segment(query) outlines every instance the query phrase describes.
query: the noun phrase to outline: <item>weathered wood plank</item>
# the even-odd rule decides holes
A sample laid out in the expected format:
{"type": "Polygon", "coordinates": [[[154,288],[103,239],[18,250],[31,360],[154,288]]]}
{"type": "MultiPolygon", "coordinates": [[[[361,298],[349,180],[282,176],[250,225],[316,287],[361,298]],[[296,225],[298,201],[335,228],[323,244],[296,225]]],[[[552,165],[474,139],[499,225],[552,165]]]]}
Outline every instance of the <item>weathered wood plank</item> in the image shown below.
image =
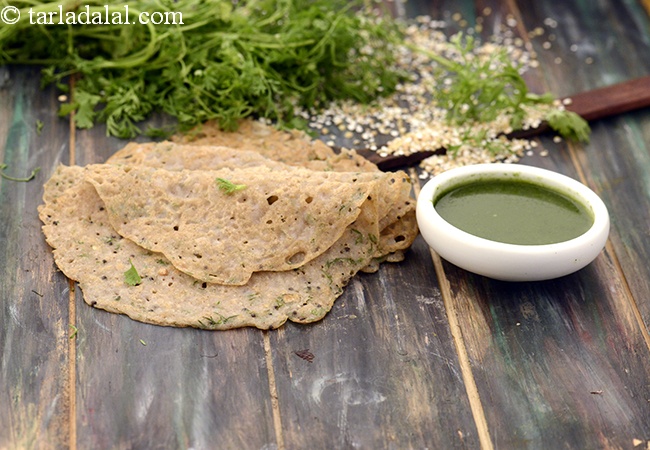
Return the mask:
{"type": "Polygon", "coordinates": [[[78,320],[79,336],[77,351],[77,430],[79,448],[261,448],[275,444],[275,438],[264,352],[260,331],[242,330],[220,333],[189,329],[171,329],[143,324],[82,305],[79,298],[78,320]]]}
{"type": "Polygon", "coordinates": [[[377,274],[356,276],[323,322],[305,326],[289,325],[272,335],[273,356],[285,444],[289,448],[476,448],[478,441],[439,290],[437,286],[428,247],[419,237],[404,262],[395,265],[385,264],[377,274]],[[312,362],[301,359],[296,353],[307,349],[313,356],[312,362]]]}
{"type": "MultiPolygon", "coordinates": [[[[647,175],[650,164],[650,149],[648,145],[650,133],[650,111],[646,109],[593,124],[593,141],[581,151],[575,152],[575,156],[590,186],[601,194],[610,211],[613,231],[610,236],[616,257],[626,277],[626,281],[646,325],[646,330],[650,328],[650,272],[647,262],[650,258],[650,180],[647,175]]],[[[560,47],[551,52],[541,53],[546,59],[553,57],[553,53],[567,53],[565,48],[573,45],[572,40],[578,44],[574,58],[565,58],[562,64],[553,65],[555,70],[546,73],[547,82],[551,89],[558,92],[567,89],[567,79],[571,84],[589,88],[650,74],[650,20],[641,6],[632,2],[626,5],[607,3],[592,11],[590,20],[581,22],[581,27],[574,26],[571,35],[561,23],[553,32],[560,47]],[[607,23],[608,33],[602,33],[602,23],[607,23]],[[584,64],[585,58],[593,58],[592,64],[584,64]]],[[[590,14],[574,5],[571,15],[583,17],[590,14]]]]}
{"type": "Polygon", "coordinates": [[[57,275],[52,259],[40,230],[41,225],[36,209],[42,195],[42,185],[53,167],[66,156],[67,135],[61,128],[61,121],[56,114],[56,95],[52,90],[40,91],[37,71],[20,68],[0,68],[0,163],[8,164],[5,173],[20,177],[28,176],[33,169],[40,166],[41,170],[34,180],[26,183],[0,179],[0,425],[0,448],[67,448],[69,433],[69,388],[67,368],[69,333],[67,319],[67,282],[57,275]],[[37,132],[37,121],[42,122],[42,130],[37,132]]]}
{"type": "MultiPolygon", "coordinates": [[[[479,440],[437,282],[428,247],[419,237],[402,264],[385,264],[377,274],[355,276],[324,321],[306,326],[290,324],[270,336],[282,424],[283,440],[287,448],[477,448],[479,440]],[[305,361],[303,351],[314,360],[305,361]]],[[[410,17],[420,14],[432,14],[424,8],[428,5],[446,12],[445,6],[437,3],[407,2],[399,12],[410,17]]]]}
{"type": "Polygon", "coordinates": [[[626,282],[639,309],[647,330],[650,330],[650,269],[646,263],[650,258],[650,180],[647,175],[650,164],[650,112],[644,111],[637,114],[629,115],[594,127],[594,132],[597,139],[587,152],[577,152],[577,158],[581,166],[586,168],[587,178],[590,184],[598,189],[610,212],[613,231],[609,236],[618,262],[625,276],[626,282]]]}
{"type": "MultiPolygon", "coordinates": [[[[458,314],[472,364],[472,377],[476,379],[491,438],[496,446],[514,447],[527,446],[543,448],[594,446],[629,443],[632,435],[643,440],[646,412],[645,403],[636,399],[647,399],[647,386],[637,380],[647,379],[648,367],[644,359],[647,350],[626,296],[626,290],[610,264],[608,268],[583,280],[580,289],[565,281],[516,285],[503,284],[488,290],[479,290],[476,285],[495,282],[470,275],[449,265],[445,265],[452,284],[454,310],[448,314],[458,314]],[[582,306],[576,320],[587,321],[592,332],[597,333],[600,322],[610,320],[610,312],[622,303],[623,312],[608,323],[614,329],[625,327],[631,341],[616,343],[643,351],[640,358],[636,353],[609,360],[613,350],[605,344],[588,346],[564,327],[569,314],[562,308],[557,312],[557,306],[573,301],[582,306]],[[515,350],[504,344],[503,332],[497,327],[485,327],[487,323],[507,321],[513,333],[522,322],[522,314],[533,321],[533,343],[540,343],[541,352],[524,337],[507,335],[515,350]],[[624,369],[628,363],[634,365],[635,397],[617,402],[618,395],[625,394],[625,384],[620,382],[616,371],[624,369]],[[594,321],[583,303],[595,297],[597,292],[610,310],[594,321]],[[595,403],[594,397],[604,394],[594,387],[585,396],[577,380],[585,383],[608,384],[612,392],[603,405],[595,403]],[[639,419],[619,421],[620,410],[627,408],[639,419]],[[571,342],[572,354],[566,357],[560,343],[571,342]],[[531,301],[515,305],[522,290],[531,301]],[[604,289],[613,290],[609,283],[614,283],[618,287],[614,294],[599,294],[604,289]],[[597,356],[590,358],[579,358],[585,348],[597,356]],[[598,408],[610,409],[617,412],[602,414],[598,408]],[[545,334],[549,327],[556,333],[550,337],[545,334]],[[537,308],[544,312],[541,319],[537,308]],[[575,360],[573,367],[566,363],[575,360]],[[620,437],[623,432],[628,441],[620,437]]],[[[362,430],[372,419],[362,424],[349,423],[345,395],[355,391],[348,386],[347,390],[340,387],[332,396],[335,409],[324,406],[322,416],[317,419],[305,419],[309,405],[297,411],[290,407],[285,415],[304,424],[287,430],[287,442],[296,442],[297,447],[304,443],[299,434],[307,429],[325,436],[318,428],[323,420],[339,424],[345,420],[345,433],[338,427],[338,436],[326,436],[329,445],[362,444],[373,446],[373,439],[385,439],[381,431],[364,434],[362,430]],[[363,442],[358,436],[366,436],[363,442]]],[[[286,402],[292,406],[300,398],[306,397],[325,380],[333,385],[350,383],[350,378],[334,377],[341,372],[330,369],[330,378],[318,378],[321,372],[311,373],[309,364],[292,361],[289,343],[297,338],[286,333],[287,342],[278,342],[285,360],[283,371],[290,379],[293,396],[286,402]]],[[[481,2],[475,6],[482,23],[502,26],[510,17],[507,3],[481,2]]],[[[541,165],[578,177],[570,154],[566,150],[558,157],[545,160],[541,165]]],[[[329,367],[349,367],[344,357],[334,362],[326,361],[329,367]]],[[[321,350],[323,344],[300,335],[304,342],[321,350]]],[[[422,441],[397,440],[397,445],[422,445],[422,441]]],[[[360,392],[358,372],[353,370],[356,392],[360,392]]],[[[536,83],[538,91],[547,90],[545,83],[536,83]]],[[[435,442],[440,436],[434,432],[428,438],[435,442]]],[[[441,10],[444,20],[450,17],[449,11],[441,10]]],[[[281,408],[283,387],[280,382],[281,408]]],[[[476,22],[476,18],[469,18],[468,23],[476,22]]],[[[392,403],[399,403],[399,399],[391,398],[392,403]]]]}
{"type": "Polygon", "coordinates": [[[451,283],[455,307],[462,322],[463,333],[495,447],[566,448],[626,448],[634,439],[647,440],[650,414],[648,378],[650,374],[647,349],[630,308],[622,309],[617,299],[625,296],[624,286],[607,277],[614,268],[604,253],[596,263],[576,274],[555,281],[536,283],[505,283],[468,275],[446,263],[445,268],[451,283]]]}

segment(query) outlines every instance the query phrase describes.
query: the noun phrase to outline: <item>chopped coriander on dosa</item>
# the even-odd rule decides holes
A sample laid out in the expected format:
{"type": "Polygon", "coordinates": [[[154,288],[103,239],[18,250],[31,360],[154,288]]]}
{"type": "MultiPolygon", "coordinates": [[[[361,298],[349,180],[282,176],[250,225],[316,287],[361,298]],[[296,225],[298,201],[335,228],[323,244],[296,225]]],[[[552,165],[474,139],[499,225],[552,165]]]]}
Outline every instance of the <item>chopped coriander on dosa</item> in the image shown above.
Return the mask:
{"type": "Polygon", "coordinates": [[[242,190],[246,188],[246,184],[236,184],[230,181],[223,178],[217,177],[215,181],[216,181],[219,190],[220,190],[226,194],[229,195],[237,191],[242,190]]]}
{"type": "Polygon", "coordinates": [[[131,261],[130,262],[130,268],[126,271],[124,273],[124,279],[127,284],[131,286],[136,286],[140,284],[141,284],[142,280],[137,270],[131,261]]]}

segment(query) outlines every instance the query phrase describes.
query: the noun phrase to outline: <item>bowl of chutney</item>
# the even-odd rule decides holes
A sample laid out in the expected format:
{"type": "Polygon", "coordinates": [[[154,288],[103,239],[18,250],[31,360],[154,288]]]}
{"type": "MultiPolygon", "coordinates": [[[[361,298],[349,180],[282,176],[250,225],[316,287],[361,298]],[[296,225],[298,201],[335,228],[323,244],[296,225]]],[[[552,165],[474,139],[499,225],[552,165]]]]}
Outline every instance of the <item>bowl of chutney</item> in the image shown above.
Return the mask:
{"type": "Polygon", "coordinates": [[[533,281],[551,279],[567,275],[581,269],[593,261],[603,249],[608,238],[610,223],[607,208],[599,196],[585,185],[574,179],[553,171],[520,164],[477,164],[452,169],[435,176],[424,185],[418,196],[416,214],[421,234],[430,247],[446,260],[466,270],[492,278],[507,281],[533,281]]]}

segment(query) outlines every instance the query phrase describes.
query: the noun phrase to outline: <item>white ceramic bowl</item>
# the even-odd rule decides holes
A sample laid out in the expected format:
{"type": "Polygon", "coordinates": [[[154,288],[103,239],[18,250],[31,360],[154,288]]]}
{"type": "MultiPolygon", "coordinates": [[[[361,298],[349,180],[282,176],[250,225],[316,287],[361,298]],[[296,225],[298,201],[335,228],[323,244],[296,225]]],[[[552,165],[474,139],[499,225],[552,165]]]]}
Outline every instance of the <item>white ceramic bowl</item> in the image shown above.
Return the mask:
{"type": "Polygon", "coordinates": [[[593,261],[603,249],[608,237],[610,223],[607,208],[599,197],[585,185],[569,177],[544,169],[518,164],[477,164],[449,170],[433,178],[424,185],[417,199],[417,219],[421,234],[430,247],[446,260],[466,270],[495,279],[510,281],[532,281],[556,278],[575,272],[593,261]],[[513,176],[567,194],[587,207],[593,215],[593,225],[583,234],[573,239],[558,243],[539,245],[520,245],[503,243],[481,238],[463,231],[444,220],[435,210],[433,200],[450,188],[476,180],[495,179],[507,179],[513,176]]]}

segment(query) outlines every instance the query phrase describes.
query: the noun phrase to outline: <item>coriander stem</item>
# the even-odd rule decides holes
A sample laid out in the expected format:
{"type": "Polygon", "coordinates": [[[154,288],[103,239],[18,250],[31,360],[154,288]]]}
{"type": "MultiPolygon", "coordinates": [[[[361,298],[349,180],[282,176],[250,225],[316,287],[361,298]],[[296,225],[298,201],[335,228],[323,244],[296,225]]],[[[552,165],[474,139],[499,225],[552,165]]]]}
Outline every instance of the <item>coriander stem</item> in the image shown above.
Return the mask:
{"type": "Polygon", "coordinates": [[[23,178],[19,177],[15,177],[7,175],[1,171],[3,171],[8,167],[7,164],[0,164],[0,177],[10,181],[21,182],[28,182],[35,178],[36,174],[42,169],[39,167],[35,168],[28,177],[23,178]]]}

